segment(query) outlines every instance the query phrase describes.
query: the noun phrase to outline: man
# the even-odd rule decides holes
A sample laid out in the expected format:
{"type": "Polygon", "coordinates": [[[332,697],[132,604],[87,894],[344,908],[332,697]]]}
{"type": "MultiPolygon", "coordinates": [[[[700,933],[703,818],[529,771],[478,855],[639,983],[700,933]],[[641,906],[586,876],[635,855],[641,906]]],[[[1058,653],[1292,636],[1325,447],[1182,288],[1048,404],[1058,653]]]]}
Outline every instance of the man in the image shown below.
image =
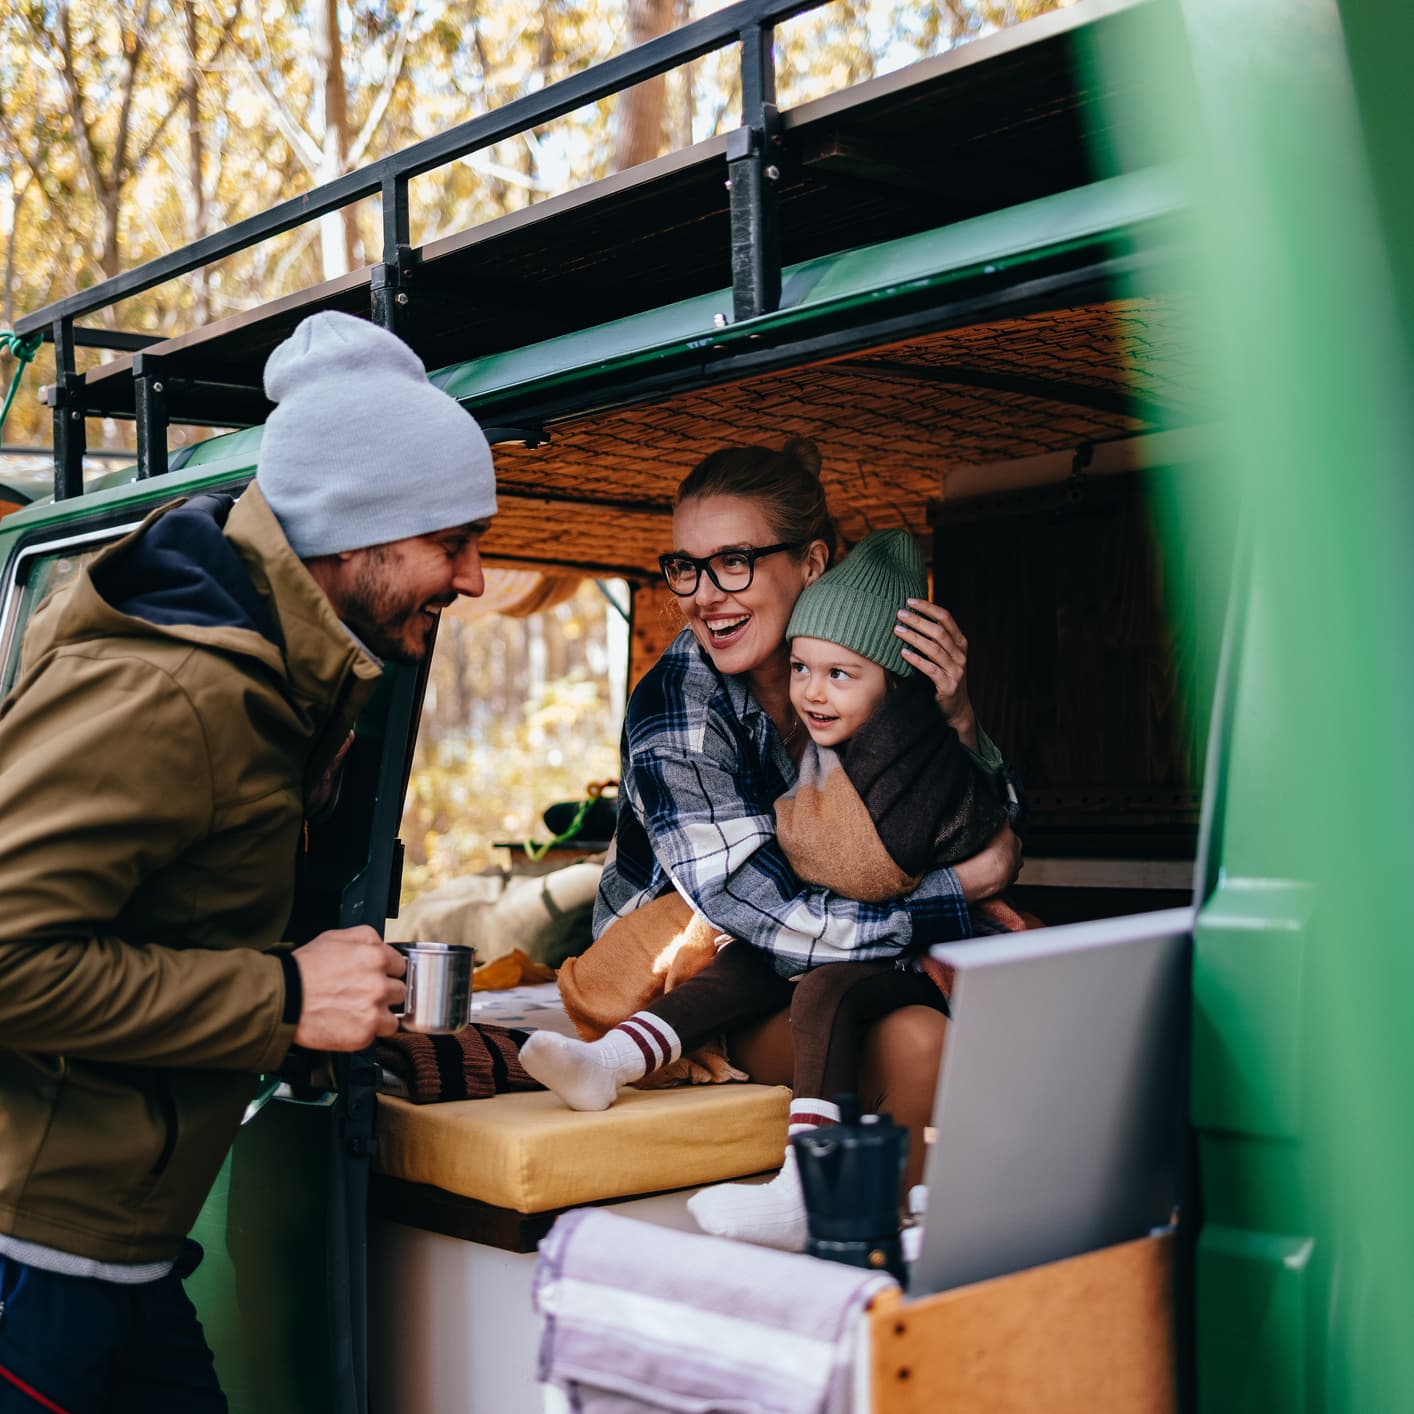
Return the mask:
{"type": "Polygon", "coordinates": [[[201,1254],[186,1238],[262,1074],[277,1069],[291,1046],[353,1052],[395,1029],[403,960],[368,927],[327,931],[293,952],[283,944],[303,819],[388,659],[412,664],[427,654],[438,613],[459,596],[483,593],[478,542],[496,508],[490,449],[471,416],[428,382],[420,360],[393,335],[351,316],[324,312],[304,321],[266,363],[265,390],[277,405],[264,430],[256,479],[238,501],[203,495],[160,511],[100,557],[38,612],[26,636],[22,674],[0,718],[0,1411],[218,1411],[226,1408],[196,1316],[179,1283],[201,1254]]]}

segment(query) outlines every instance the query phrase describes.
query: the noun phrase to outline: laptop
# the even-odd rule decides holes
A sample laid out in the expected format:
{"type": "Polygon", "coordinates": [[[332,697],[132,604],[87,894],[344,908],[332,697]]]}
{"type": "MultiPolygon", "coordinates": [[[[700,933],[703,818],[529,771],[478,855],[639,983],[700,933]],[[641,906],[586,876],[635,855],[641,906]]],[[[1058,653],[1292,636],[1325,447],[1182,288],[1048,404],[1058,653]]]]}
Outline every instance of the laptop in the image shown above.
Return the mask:
{"type": "Polygon", "coordinates": [[[1170,1225],[1184,1191],[1188,1153],[1185,1112],[1193,909],[1183,908],[935,947],[932,955],[957,969],[933,1119],[935,1136],[925,1168],[929,1207],[909,1289],[919,1295],[990,1278],[1135,1238],[1170,1225]]]}

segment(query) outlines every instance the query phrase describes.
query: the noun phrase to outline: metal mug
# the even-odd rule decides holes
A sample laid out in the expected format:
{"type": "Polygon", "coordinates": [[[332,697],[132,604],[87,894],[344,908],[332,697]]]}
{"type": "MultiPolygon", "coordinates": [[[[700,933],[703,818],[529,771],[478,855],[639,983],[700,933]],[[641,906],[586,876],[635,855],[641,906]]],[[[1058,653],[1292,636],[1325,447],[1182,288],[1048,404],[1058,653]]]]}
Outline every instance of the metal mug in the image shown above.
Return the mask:
{"type": "Polygon", "coordinates": [[[449,1033],[460,1029],[470,1021],[471,980],[476,950],[466,945],[429,942],[392,944],[406,959],[406,997],[402,1008],[394,1008],[401,1030],[431,1034],[449,1033]]]}

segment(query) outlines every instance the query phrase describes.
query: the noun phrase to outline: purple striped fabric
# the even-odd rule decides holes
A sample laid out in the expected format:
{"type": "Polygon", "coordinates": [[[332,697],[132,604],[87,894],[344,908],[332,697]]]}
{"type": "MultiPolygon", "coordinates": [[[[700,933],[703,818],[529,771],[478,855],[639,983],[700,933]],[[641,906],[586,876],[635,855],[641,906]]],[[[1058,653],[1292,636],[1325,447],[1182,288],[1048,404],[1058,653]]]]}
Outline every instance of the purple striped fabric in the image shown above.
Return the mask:
{"type": "Polygon", "coordinates": [[[894,1285],[893,1278],[844,1265],[651,1225],[597,1209],[581,1209],[562,1215],[540,1247],[533,1287],[535,1308],[544,1318],[537,1375],[566,1389],[570,1408],[588,1414],[631,1414],[635,1411],[723,1411],[727,1414],[843,1414],[851,1405],[852,1365],[860,1316],[875,1293],[894,1285]]]}

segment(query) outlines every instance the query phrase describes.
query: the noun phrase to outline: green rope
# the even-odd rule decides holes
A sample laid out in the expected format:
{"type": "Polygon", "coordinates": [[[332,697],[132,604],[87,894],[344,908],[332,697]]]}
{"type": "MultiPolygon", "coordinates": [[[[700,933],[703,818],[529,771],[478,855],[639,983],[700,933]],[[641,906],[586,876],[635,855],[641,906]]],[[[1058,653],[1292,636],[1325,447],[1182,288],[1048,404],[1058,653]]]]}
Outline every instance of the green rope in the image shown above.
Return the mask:
{"type": "Polygon", "coordinates": [[[0,350],[10,353],[17,361],[15,370],[0,410],[0,440],[3,440],[3,429],[17,391],[26,369],[37,353],[42,343],[42,335],[37,334],[23,337],[9,331],[0,331],[0,350]]]}
{"type": "Polygon", "coordinates": [[[552,847],[574,838],[579,832],[590,809],[595,802],[596,796],[591,796],[581,802],[577,811],[571,822],[564,832],[550,840],[539,844],[529,840],[523,841],[523,848],[526,855],[531,861],[539,862],[552,847]]]}

